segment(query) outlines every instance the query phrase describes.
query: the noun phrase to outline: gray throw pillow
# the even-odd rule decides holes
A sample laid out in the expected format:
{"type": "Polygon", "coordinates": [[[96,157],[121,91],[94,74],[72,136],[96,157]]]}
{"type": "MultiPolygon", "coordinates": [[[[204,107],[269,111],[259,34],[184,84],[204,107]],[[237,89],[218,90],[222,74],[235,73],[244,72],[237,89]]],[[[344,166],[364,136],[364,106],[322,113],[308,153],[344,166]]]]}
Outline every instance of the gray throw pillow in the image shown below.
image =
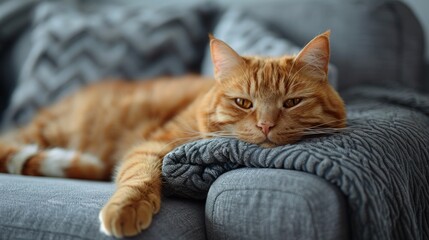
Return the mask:
{"type": "MultiPolygon", "coordinates": [[[[240,54],[244,56],[255,55],[276,57],[286,55],[296,55],[301,49],[289,40],[279,37],[262,24],[239,10],[231,9],[225,13],[217,24],[212,34],[217,38],[225,42],[240,54]]],[[[212,77],[213,75],[213,67],[209,49],[207,49],[205,57],[203,61],[201,73],[204,75],[212,77]]],[[[329,81],[335,89],[337,86],[337,68],[330,63],[328,74],[329,81]]]]}
{"type": "Polygon", "coordinates": [[[89,83],[105,78],[112,78],[116,77],[128,79],[145,78],[160,75],[179,75],[190,71],[192,67],[199,66],[207,36],[202,14],[191,6],[187,7],[166,7],[151,8],[135,5],[107,5],[98,7],[94,9],[86,9],[75,5],[62,3],[41,3],[35,8],[32,20],[32,27],[28,35],[28,42],[25,46],[28,50],[23,60],[18,83],[12,95],[11,101],[3,119],[3,128],[22,124],[28,121],[40,107],[50,104],[67,94],[89,83]]]}

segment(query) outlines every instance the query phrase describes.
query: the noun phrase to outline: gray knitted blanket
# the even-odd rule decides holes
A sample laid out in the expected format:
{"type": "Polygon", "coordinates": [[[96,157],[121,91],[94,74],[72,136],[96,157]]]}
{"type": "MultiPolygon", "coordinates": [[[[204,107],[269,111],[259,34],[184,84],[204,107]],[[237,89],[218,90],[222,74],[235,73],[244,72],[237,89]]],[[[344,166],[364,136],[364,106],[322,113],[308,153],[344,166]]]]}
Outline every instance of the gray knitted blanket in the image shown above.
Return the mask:
{"type": "Polygon", "coordinates": [[[346,96],[348,115],[348,128],[339,133],[307,139],[295,144],[287,145],[271,149],[266,149],[234,139],[209,139],[188,143],[175,149],[164,158],[163,169],[163,176],[166,182],[165,186],[167,193],[193,198],[204,198],[213,182],[222,174],[233,169],[245,167],[260,168],[276,168],[296,170],[314,174],[339,187],[346,197],[351,211],[350,216],[353,239],[429,239],[429,97],[411,91],[379,89],[367,87],[348,92],[346,96]]]}

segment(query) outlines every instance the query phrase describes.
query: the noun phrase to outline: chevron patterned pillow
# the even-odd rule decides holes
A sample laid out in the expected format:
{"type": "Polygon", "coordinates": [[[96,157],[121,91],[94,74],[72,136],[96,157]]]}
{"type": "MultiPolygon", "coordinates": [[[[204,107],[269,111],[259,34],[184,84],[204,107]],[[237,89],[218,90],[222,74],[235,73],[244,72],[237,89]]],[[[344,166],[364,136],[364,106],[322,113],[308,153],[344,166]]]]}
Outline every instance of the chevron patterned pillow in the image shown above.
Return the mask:
{"type": "Polygon", "coordinates": [[[201,12],[197,10],[198,6],[181,7],[162,7],[154,8],[130,6],[116,6],[108,5],[89,11],[76,6],[62,3],[41,3],[35,8],[32,20],[32,27],[29,33],[31,45],[29,51],[21,69],[18,85],[12,95],[12,99],[3,119],[3,128],[20,125],[28,121],[38,109],[87,84],[105,78],[119,77],[129,79],[144,78],[160,75],[179,75],[190,71],[194,67],[199,65],[204,53],[204,44],[207,39],[207,31],[204,26],[201,12]]]}
{"type": "MultiPolygon", "coordinates": [[[[273,56],[271,57],[281,56],[286,54],[291,55],[297,54],[302,49],[288,40],[278,36],[262,24],[244,12],[238,9],[231,9],[225,12],[216,26],[213,33],[215,37],[225,41],[241,55],[250,55],[273,56]]],[[[205,57],[203,61],[201,73],[207,76],[213,76],[213,68],[209,52],[211,50],[207,49],[205,57]]],[[[337,86],[337,68],[331,64],[329,66],[329,82],[336,88],[337,86]]]]}

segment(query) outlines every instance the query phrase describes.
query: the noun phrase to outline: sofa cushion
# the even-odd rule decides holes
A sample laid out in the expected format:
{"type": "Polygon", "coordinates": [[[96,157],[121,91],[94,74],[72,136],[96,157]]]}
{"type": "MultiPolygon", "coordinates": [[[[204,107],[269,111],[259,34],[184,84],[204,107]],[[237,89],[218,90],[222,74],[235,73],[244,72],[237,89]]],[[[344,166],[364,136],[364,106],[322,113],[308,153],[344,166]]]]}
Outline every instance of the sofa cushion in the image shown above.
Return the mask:
{"type": "MultiPolygon", "coordinates": [[[[217,23],[213,33],[215,37],[225,42],[241,55],[244,56],[249,56],[256,55],[260,56],[277,57],[287,55],[296,55],[302,49],[292,42],[284,38],[280,37],[265,26],[244,12],[233,7],[232,9],[228,10],[222,15],[217,23]]],[[[205,56],[202,65],[201,73],[206,76],[213,77],[213,65],[211,59],[209,46],[207,47],[205,56]]],[[[329,64],[328,78],[332,86],[335,88],[337,87],[337,68],[331,64],[329,64]]]]}
{"type": "MultiPolygon", "coordinates": [[[[114,183],[84,181],[64,179],[33,177],[0,174],[0,239],[59,239],[63,240],[78,239],[115,239],[105,236],[99,232],[99,225],[98,214],[103,205],[114,191],[114,183]]],[[[139,235],[131,239],[143,239],[147,240],[169,239],[174,240],[181,239],[185,240],[192,239],[198,240],[205,239],[204,210],[204,202],[170,198],[164,198],[160,212],[154,217],[151,227],[139,235]]]]}
{"type": "Polygon", "coordinates": [[[236,240],[241,239],[251,240],[255,239],[317,239],[321,240],[328,239],[344,240],[349,238],[348,233],[348,215],[344,197],[337,188],[321,178],[305,173],[286,170],[264,169],[251,169],[247,168],[232,171],[222,175],[214,182],[208,194],[206,208],[206,225],[209,239],[232,239],[236,240]]]}
{"type": "Polygon", "coordinates": [[[169,7],[156,7],[148,8],[137,5],[113,5],[99,6],[94,9],[80,8],[74,5],[62,3],[42,3],[35,9],[33,21],[28,43],[20,47],[30,46],[23,60],[18,85],[13,93],[10,106],[6,111],[3,123],[7,125],[24,123],[40,108],[79,88],[84,85],[106,77],[116,77],[128,79],[143,78],[159,75],[177,75],[189,72],[199,64],[207,37],[202,14],[195,5],[175,8],[169,7]]]}

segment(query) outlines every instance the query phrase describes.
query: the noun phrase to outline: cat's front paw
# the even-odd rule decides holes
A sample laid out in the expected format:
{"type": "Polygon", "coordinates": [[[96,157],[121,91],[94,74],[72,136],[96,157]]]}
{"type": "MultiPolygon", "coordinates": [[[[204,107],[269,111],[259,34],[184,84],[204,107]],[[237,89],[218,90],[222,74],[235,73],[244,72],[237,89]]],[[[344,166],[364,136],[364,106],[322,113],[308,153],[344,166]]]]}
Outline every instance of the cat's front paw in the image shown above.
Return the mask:
{"type": "Polygon", "coordinates": [[[139,233],[143,230],[149,227],[152,220],[153,215],[159,211],[160,207],[160,202],[159,197],[153,196],[148,197],[148,198],[138,201],[120,202],[110,201],[104,206],[99,215],[100,223],[100,231],[109,236],[114,236],[119,238],[137,235],[139,233]]]}

